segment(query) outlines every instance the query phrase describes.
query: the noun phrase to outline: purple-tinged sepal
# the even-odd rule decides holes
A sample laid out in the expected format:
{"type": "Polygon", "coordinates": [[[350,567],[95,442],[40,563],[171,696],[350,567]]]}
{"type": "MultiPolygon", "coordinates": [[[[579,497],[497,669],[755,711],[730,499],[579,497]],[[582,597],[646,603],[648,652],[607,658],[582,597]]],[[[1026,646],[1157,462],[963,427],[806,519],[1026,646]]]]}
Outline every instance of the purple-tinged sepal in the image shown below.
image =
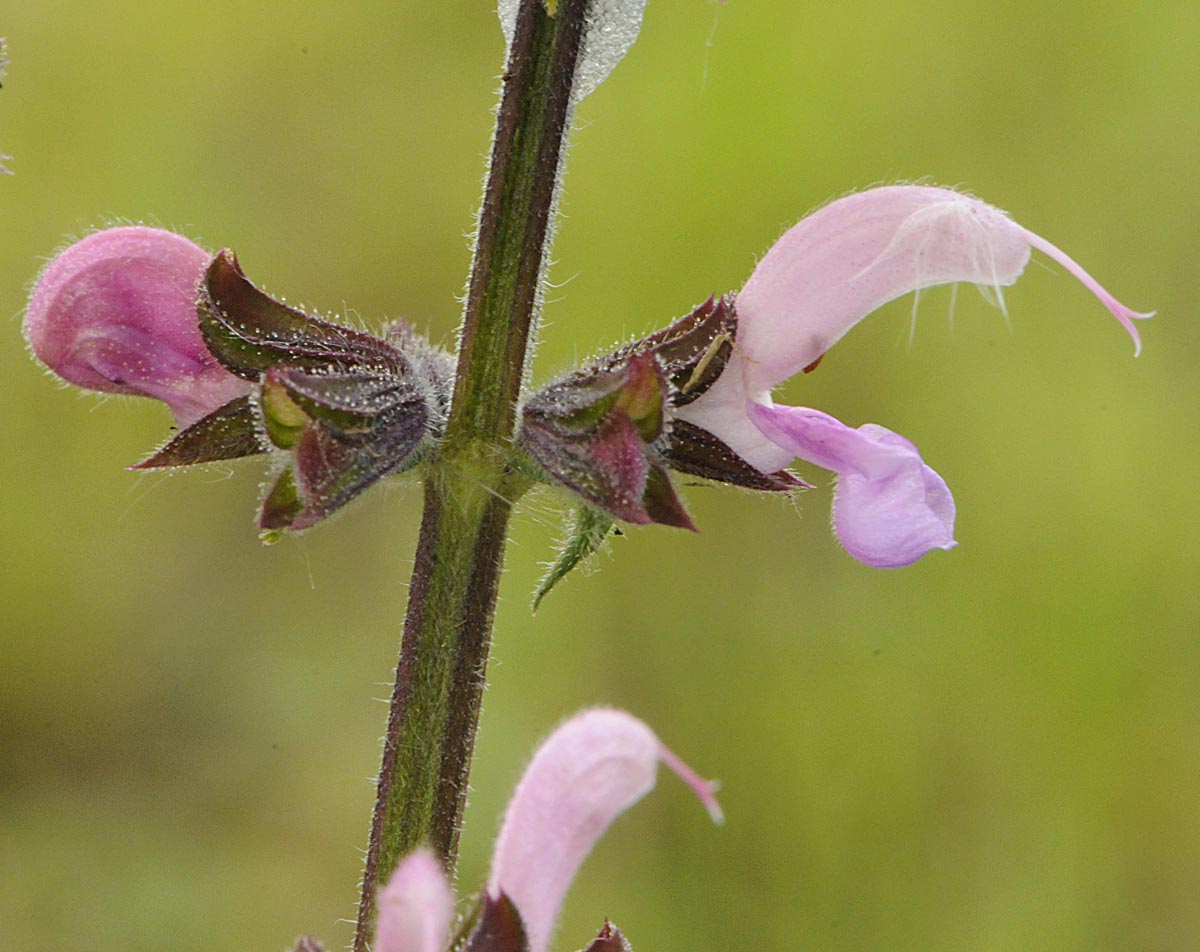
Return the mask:
{"type": "Polygon", "coordinates": [[[745,460],[718,438],[706,430],[683,419],[677,419],[672,422],[670,438],[663,450],[663,456],[670,467],[680,473],[710,481],[732,485],[755,491],[784,492],[813,487],[786,470],[764,473],[745,460]]]}
{"type": "Polygon", "coordinates": [[[230,372],[248,380],[257,380],[263,372],[285,366],[317,372],[372,368],[383,372],[401,370],[404,361],[397,350],[385,341],[370,334],[315,317],[272,298],[247,279],[232,251],[222,250],[209,263],[197,304],[200,330],[209,351],[230,372]]]}
{"type": "Polygon", "coordinates": [[[148,458],[129,468],[135,470],[176,467],[237,459],[264,453],[268,450],[260,435],[257,417],[250,397],[244,396],[232,400],[177,434],[148,458]]]}
{"type": "Polygon", "coordinates": [[[386,339],[310,315],[266,295],[246,277],[233,253],[222,250],[208,265],[198,304],[200,328],[209,350],[230,373],[258,382],[254,402],[259,440],[284,460],[264,499],[257,519],[265,541],[274,541],[282,530],[304,530],[340,508],[380,479],[412,468],[424,456],[443,424],[452,384],[449,361],[403,323],[390,328],[386,339]]]}
{"type": "Polygon", "coordinates": [[[662,331],[628,347],[636,352],[647,349],[654,354],[671,383],[667,411],[669,424],[658,444],[659,454],[667,467],[688,476],[758,491],[785,492],[809,487],[785,470],[764,473],[742,458],[723,442],[705,430],[688,422],[681,412],[710,390],[724,374],[734,357],[738,319],[732,296],[712,297],[662,331]]]}
{"type": "Polygon", "coordinates": [[[502,890],[494,895],[484,889],[473,912],[466,922],[458,940],[451,944],[451,948],[457,952],[529,952],[530,948],[521,916],[512,900],[502,890]]]}
{"type": "Polygon", "coordinates": [[[298,938],[292,952],[326,952],[326,947],[311,935],[304,935],[298,938]]]}
{"type": "Polygon", "coordinates": [[[665,410],[669,384],[662,367],[651,352],[633,353],[621,361],[607,360],[579,370],[532,396],[523,409],[520,443],[551,481],[557,482],[616,519],[638,524],[659,523],[695,529],[673,489],[663,464],[653,446],[664,432],[665,410]]]}
{"type": "Polygon", "coordinates": [[[266,495],[258,518],[266,541],[273,541],[282,529],[304,530],[337,510],[380,479],[412,468],[424,455],[440,422],[429,398],[408,375],[387,375],[375,372],[315,374],[289,367],[265,373],[259,392],[259,409],[265,436],[287,461],[266,495]]]}
{"type": "Polygon", "coordinates": [[[709,389],[721,375],[733,352],[737,321],[731,297],[710,297],[691,312],[660,331],[626,346],[607,359],[620,359],[629,354],[649,352],[654,354],[671,384],[669,401],[672,407],[684,406],[696,399],[709,389]]]}

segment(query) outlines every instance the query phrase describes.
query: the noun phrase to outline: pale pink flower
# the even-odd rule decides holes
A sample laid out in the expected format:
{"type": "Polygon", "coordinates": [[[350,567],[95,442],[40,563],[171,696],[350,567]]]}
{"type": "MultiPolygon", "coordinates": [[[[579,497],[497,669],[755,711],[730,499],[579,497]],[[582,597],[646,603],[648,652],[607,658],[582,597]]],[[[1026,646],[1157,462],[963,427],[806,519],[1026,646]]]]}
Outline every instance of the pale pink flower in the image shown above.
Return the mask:
{"type": "MultiPolygon", "coordinates": [[[[497,842],[486,892],[490,900],[510,899],[519,914],[531,952],[546,952],[561,902],[578,868],[610,823],[654,787],[659,762],[665,763],[686,782],[718,823],[722,816],[710,783],[700,778],[657,739],[646,725],[624,712],[611,709],[592,709],[576,715],[559,727],[539,748],[513,794],[497,842]]],[[[446,878],[431,854],[421,849],[403,860],[380,896],[376,952],[437,952],[448,944],[452,904],[446,878]]]]}
{"type": "Polygon", "coordinates": [[[872,424],[854,430],[815,410],[773,406],[769,391],[783,380],[815,364],[832,345],[868,314],[894,298],[940,284],[970,282],[997,293],[1018,280],[1035,248],[1052,258],[1088,288],[1128,331],[1140,352],[1140,341],[1134,321],[1152,316],[1124,307],[1067,254],[986,203],[947,189],[923,186],[893,186],[868,190],[833,202],[794,225],[763,257],[735,301],[738,323],[735,351],[720,379],[698,399],[679,410],[678,417],[710,431],[763,473],[776,472],[797,456],[840,474],[834,505],[835,530],[848,552],[868,564],[886,568],[910,564],[931,548],[953,547],[954,504],[946,485],[905,438],[872,424]]]}
{"type": "Polygon", "coordinates": [[[25,318],[24,331],[34,355],[63,380],[82,387],[103,392],[155,397],[169,405],[180,428],[187,427],[235,398],[248,394],[253,385],[226,370],[208,351],[201,336],[196,311],[197,287],[212,256],[185,237],[157,228],[130,226],[99,231],[68,247],[48,264],[36,281],[25,318]]]}

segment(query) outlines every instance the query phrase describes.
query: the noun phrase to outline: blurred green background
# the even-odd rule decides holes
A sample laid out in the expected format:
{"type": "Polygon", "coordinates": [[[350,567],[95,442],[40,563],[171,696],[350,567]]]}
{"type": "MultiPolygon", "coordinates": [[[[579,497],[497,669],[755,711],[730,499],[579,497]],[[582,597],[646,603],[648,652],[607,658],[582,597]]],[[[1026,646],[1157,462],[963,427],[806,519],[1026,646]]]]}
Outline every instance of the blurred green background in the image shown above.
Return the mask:
{"type": "MultiPolygon", "coordinates": [[[[585,867],[567,901],[557,948],[579,949],[608,914],[642,950],[1188,950],[1200,944],[1200,503],[1200,341],[1195,314],[1200,226],[1200,6],[1192,2],[829,5],[655,0],[626,63],[580,108],[536,374],[539,381],[621,337],[661,326],[709,294],[737,288],[779,232],[816,203],[868,183],[919,178],[967,186],[1069,251],[1132,307],[1157,310],[1141,359],[1103,308],[1059,268],[1035,266],[1007,296],[1010,322],[974,294],[928,293],[910,345],[908,300],[884,309],[782,395],[856,423],[876,421],[910,436],[956,492],[960,547],[894,573],[867,569],[839,551],[828,530],[828,477],[796,503],[701,487],[686,491],[700,536],[659,528],[630,531],[596,574],[572,576],[531,619],[527,599],[558,530],[557,500],[531,497],[513,527],[460,870],[464,892],[481,882],[503,804],[535,742],[568,712],[602,702],[634,711],[701,772],[721,778],[728,824],[715,829],[673,778],[617,824],[585,867]]],[[[490,3],[144,3],[41,0],[9,5],[0,25],[14,61],[0,97],[0,149],[15,156],[0,184],[0,360],[5,392],[1,422],[0,929],[10,950],[281,950],[304,930],[339,948],[348,940],[383,723],[419,512],[416,486],[377,491],[311,534],[264,549],[252,529],[260,466],[143,477],[122,470],[165,437],[166,409],[139,400],[102,400],[57,387],[26,357],[18,327],[29,280],[62,239],[112,221],[149,220],[238,252],[252,278],[295,302],[358,315],[371,328],[400,315],[452,342],[503,47],[490,3]]]]}

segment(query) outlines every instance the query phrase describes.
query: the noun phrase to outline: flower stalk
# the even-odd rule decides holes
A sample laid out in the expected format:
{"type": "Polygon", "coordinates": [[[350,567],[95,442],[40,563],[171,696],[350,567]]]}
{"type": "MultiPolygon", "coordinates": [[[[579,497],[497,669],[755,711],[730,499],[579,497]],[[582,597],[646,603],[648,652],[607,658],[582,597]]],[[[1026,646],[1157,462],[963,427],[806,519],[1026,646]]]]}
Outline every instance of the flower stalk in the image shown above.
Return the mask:
{"type": "Polygon", "coordinates": [[[526,358],[536,318],[578,56],[591,0],[560,0],[549,13],[544,0],[522,0],[511,42],[463,320],[453,399],[443,439],[426,481],[423,516],[381,766],[353,949],[365,952],[374,926],[376,891],[406,854],[427,843],[448,873],[453,871],[484,682],[499,578],[511,506],[528,487],[528,478],[514,471],[508,463],[526,358]]]}

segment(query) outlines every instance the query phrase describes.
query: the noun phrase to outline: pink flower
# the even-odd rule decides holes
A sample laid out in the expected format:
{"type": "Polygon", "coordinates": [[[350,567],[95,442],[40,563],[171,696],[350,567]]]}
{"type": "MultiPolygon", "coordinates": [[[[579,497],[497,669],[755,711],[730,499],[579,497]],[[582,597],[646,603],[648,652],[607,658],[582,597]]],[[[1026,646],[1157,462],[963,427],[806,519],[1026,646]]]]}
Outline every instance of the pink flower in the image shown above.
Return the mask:
{"type": "Polygon", "coordinates": [[[154,397],[168,404],[180,428],[187,427],[232,400],[249,393],[253,384],[230,373],[209,353],[200,334],[195,305],[199,282],[212,256],[183,236],[155,228],[132,226],[100,231],[68,247],[48,264],[36,282],[25,319],[24,332],[36,357],[66,382],[97,391],[154,397]]]}
{"type": "MultiPolygon", "coordinates": [[[[485,897],[492,902],[510,899],[520,917],[530,952],[546,952],[559,907],[576,870],[611,822],[653,788],[660,760],[684,780],[719,823],[721,815],[711,784],[700,778],[659,741],[646,725],[624,712],[610,709],[593,709],[578,714],[559,727],[540,747],[515,790],[497,841],[485,897]]],[[[402,861],[380,895],[376,952],[440,952],[449,942],[453,907],[452,893],[439,866],[429,851],[419,850],[402,861]]]]}
{"type": "Polygon", "coordinates": [[[921,186],[895,186],[872,189],[840,199],[810,215],[786,232],[759,263],[735,301],[738,320],[735,351],[720,379],[703,396],[681,409],[677,416],[710,432],[764,473],[775,472],[797,456],[839,474],[833,509],[837,537],[855,558],[879,568],[911,564],[932,548],[952,548],[955,508],[945,483],[905,438],[873,424],[853,429],[816,410],[772,406],[770,389],[813,364],[856,323],[890,300],[932,286],[966,281],[999,291],[1018,280],[1035,248],[1048,255],[1084,284],[1131,334],[1138,353],[1141,344],[1134,321],[1152,316],[1125,308],[1064,252],[988,204],[947,189],[921,186]]]}
{"type": "Polygon", "coordinates": [[[749,418],[770,440],[793,451],[798,457],[840,474],[833,506],[833,517],[839,540],[853,557],[874,567],[889,568],[909,565],[933,548],[951,549],[956,544],[953,538],[955,503],[945,481],[925,463],[912,443],[882,426],[867,424],[856,430],[845,426],[831,416],[812,409],[748,404],[749,418]]]}

